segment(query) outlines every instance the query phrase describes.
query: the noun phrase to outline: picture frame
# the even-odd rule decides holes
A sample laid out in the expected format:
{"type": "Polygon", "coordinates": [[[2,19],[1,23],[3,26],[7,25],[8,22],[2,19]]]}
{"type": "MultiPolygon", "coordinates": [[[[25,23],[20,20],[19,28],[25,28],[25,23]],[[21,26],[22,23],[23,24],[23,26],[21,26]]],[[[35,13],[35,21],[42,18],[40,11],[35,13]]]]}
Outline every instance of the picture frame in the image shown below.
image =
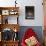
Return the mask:
{"type": "Polygon", "coordinates": [[[17,15],[18,12],[15,10],[10,10],[9,13],[11,15],[17,15]]]}
{"type": "Polygon", "coordinates": [[[34,6],[25,6],[25,19],[34,19],[35,14],[34,13],[34,6]]]}
{"type": "Polygon", "coordinates": [[[2,15],[9,15],[9,10],[2,10],[2,15]]]}

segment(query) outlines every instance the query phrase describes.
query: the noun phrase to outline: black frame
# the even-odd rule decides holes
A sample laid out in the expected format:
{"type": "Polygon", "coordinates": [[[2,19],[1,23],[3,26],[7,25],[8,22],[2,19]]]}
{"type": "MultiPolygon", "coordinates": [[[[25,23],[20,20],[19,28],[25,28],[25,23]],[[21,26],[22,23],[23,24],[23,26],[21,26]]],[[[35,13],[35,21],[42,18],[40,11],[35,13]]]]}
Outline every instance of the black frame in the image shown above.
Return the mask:
{"type": "Polygon", "coordinates": [[[34,6],[25,6],[25,19],[34,19],[34,15],[35,17],[34,12],[34,6]]]}

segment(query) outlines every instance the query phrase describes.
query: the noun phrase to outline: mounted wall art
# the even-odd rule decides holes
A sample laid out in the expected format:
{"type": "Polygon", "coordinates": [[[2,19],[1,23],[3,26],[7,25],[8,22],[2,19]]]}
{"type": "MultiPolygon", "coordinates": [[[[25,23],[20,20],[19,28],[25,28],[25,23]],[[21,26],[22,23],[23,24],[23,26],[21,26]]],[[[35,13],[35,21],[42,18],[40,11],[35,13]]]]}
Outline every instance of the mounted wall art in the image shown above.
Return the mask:
{"type": "Polygon", "coordinates": [[[34,6],[25,6],[25,19],[34,19],[34,6]]]}

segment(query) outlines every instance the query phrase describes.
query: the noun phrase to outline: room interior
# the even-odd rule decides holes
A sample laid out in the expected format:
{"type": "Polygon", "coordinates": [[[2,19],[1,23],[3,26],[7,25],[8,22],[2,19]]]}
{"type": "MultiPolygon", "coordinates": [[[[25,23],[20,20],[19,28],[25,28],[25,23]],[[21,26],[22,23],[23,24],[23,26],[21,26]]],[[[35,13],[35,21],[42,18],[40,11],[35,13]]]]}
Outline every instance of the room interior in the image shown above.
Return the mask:
{"type": "MultiPolygon", "coordinates": [[[[18,0],[8,0],[10,1],[6,0],[0,0],[0,46],[24,46],[22,45],[21,45],[23,37],[24,37],[25,33],[27,30],[28,29],[30,28],[33,29],[33,30],[36,34],[38,36],[35,36],[39,39],[38,40],[41,44],[41,46],[46,46],[46,0],[28,0],[30,1],[26,0],[20,0],[22,1],[18,0]]],[[[30,46],[30,45],[29,44],[29,46],[30,46]]],[[[37,46],[37,45],[36,44],[36,46],[37,46]]],[[[40,45],[39,44],[39,46],[40,46],[40,45]]]]}

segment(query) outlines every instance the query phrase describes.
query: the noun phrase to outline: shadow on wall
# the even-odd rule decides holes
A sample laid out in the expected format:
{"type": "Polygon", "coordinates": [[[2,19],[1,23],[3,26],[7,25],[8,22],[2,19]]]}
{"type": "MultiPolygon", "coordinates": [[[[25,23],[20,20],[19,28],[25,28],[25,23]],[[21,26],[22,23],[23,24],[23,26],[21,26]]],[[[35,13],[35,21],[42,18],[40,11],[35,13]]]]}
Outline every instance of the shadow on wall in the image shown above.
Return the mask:
{"type": "Polygon", "coordinates": [[[43,43],[43,33],[42,26],[21,26],[20,28],[19,37],[20,41],[21,41],[23,37],[25,32],[28,28],[32,28],[34,31],[35,32],[36,32],[38,38],[41,43],[43,43]]]}

